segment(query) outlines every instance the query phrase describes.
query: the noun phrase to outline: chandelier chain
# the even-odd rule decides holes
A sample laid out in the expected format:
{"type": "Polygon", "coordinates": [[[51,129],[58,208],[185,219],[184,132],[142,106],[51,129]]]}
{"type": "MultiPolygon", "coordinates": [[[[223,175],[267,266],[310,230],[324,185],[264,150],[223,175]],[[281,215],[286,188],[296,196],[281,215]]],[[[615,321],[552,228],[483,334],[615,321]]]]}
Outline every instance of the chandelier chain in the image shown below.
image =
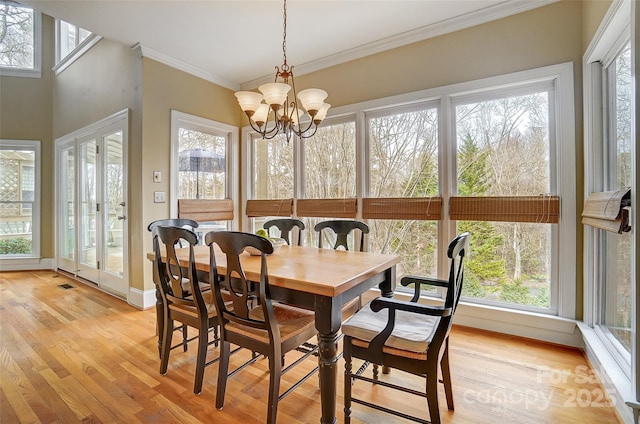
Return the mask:
{"type": "Polygon", "coordinates": [[[287,67],[286,46],[287,24],[287,13],[286,0],[284,0],[283,15],[284,19],[283,20],[283,41],[282,45],[283,51],[283,61],[284,67],[287,67]]]}

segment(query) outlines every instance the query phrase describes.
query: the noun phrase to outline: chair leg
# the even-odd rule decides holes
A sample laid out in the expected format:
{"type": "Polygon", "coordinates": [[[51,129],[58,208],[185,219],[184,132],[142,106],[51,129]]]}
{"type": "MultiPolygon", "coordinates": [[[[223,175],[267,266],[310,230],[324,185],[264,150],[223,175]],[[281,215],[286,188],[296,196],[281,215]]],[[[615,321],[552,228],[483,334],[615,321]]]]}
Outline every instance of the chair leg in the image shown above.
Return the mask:
{"type": "Polygon", "coordinates": [[[230,343],[223,340],[220,344],[220,358],[218,362],[219,366],[218,373],[218,379],[216,397],[216,409],[222,409],[223,407],[225,395],[230,353],[230,343]]]}
{"type": "Polygon", "coordinates": [[[269,395],[267,417],[267,424],[276,424],[278,403],[279,399],[279,392],[282,367],[282,362],[284,358],[279,355],[270,355],[269,358],[270,378],[269,385],[269,395]]]}
{"type": "Polygon", "coordinates": [[[448,351],[448,338],[445,342],[445,349],[441,361],[441,367],[444,387],[445,391],[445,395],[448,409],[452,411],[454,410],[454,404],[452,392],[451,377],[449,364],[448,351]]]}
{"type": "Polygon", "coordinates": [[[426,380],[426,392],[429,412],[430,414],[430,423],[435,424],[440,424],[440,418],[438,404],[438,376],[437,369],[438,371],[437,361],[434,366],[429,365],[426,380]]]}
{"type": "Polygon", "coordinates": [[[345,361],[344,384],[344,424],[350,424],[351,420],[351,404],[352,382],[351,374],[352,372],[352,363],[351,359],[350,350],[347,346],[343,350],[343,357],[345,361]]]}
{"type": "Polygon", "coordinates": [[[198,349],[196,365],[196,370],[194,384],[194,394],[201,394],[204,371],[206,360],[207,351],[208,343],[208,329],[206,323],[200,323],[198,342],[198,349]]]}
{"type": "Polygon", "coordinates": [[[184,324],[183,323],[182,330],[183,340],[182,345],[183,343],[183,351],[186,352],[187,352],[188,348],[188,342],[187,344],[188,334],[188,326],[184,324]]]}
{"type": "Polygon", "coordinates": [[[160,359],[160,369],[159,371],[161,375],[166,375],[168,366],[168,361],[170,353],[173,333],[174,323],[166,311],[164,314],[164,326],[163,331],[161,352],[160,359]]]}

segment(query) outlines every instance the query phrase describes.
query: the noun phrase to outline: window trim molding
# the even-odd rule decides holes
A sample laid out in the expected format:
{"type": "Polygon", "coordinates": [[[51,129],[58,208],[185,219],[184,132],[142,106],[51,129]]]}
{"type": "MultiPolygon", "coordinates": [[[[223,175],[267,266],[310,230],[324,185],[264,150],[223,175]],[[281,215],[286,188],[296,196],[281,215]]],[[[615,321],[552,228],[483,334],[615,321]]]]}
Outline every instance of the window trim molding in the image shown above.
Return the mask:
{"type": "Polygon", "coordinates": [[[56,34],[55,47],[56,63],[52,69],[56,76],[60,74],[88,51],[101,40],[103,37],[93,33],[90,35],[64,58],[58,60],[59,54],[59,20],[56,20],[56,34]]]}
{"type": "Polygon", "coordinates": [[[0,150],[17,149],[22,149],[33,150],[35,154],[34,167],[34,200],[31,213],[32,227],[32,254],[11,255],[13,256],[4,255],[0,256],[1,260],[13,261],[18,260],[41,259],[41,203],[41,165],[42,161],[41,156],[41,142],[37,140],[0,139],[0,150]]]}
{"type": "Polygon", "coordinates": [[[36,10],[28,6],[20,5],[22,7],[32,9],[34,13],[34,68],[20,68],[0,66],[0,76],[22,77],[35,78],[41,78],[42,74],[42,14],[36,10]]]}

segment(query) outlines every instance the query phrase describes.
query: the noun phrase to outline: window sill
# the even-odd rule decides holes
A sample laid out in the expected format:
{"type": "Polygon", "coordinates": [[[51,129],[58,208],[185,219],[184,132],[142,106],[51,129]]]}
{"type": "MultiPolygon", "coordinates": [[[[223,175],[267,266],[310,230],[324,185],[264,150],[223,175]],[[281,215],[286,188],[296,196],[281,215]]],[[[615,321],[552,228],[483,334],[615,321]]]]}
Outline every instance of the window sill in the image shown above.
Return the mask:
{"type": "MultiPolygon", "coordinates": [[[[575,320],[540,313],[469,303],[461,300],[457,309],[454,323],[463,326],[501,333],[579,348],[583,348],[583,340],[575,320]]],[[[423,297],[420,301],[429,304],[439,304],[438,299],[423,297]]],[[[395,297],[410,299],[410,295],[396,292],[395,297]]]]}
{"type": "Polygon", "coordinates": [[[53,258],[18,257],[6,257],[0,258],[0,271],[13,271],[36,270],[42,270],[55,269],[55,262],[53,258]]]}
{"type": "Polygon", "coordinates": [[[0,67],[0,76],[5,77],[16,77],[37,78],[41,78],[41,69],[22,69],[14,68],[0,67]]]}
{"type": "Polygon", "coordinates": [[[602,383],[604,389],[611,398],[624,423],[630,423],[634,422],[632,407],[637,409],[640,407],[634,398],[632,384],[630,379],[610,353],[597,335],[594,329],[581,322],[577,324],[583,337],[585,353],[588,359],[602,383]]]}

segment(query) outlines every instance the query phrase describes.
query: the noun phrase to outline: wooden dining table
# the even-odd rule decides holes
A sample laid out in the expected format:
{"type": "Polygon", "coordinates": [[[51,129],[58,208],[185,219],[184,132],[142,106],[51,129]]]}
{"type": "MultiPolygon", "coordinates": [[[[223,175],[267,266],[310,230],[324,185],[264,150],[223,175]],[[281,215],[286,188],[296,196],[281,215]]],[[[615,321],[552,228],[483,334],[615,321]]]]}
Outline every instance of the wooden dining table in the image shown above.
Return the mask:
{"type": "MultiPolygon", "coordinates": [[[[339,353],[338,348],[339,335],[342,322],[342,306],[373,287],[379,287],[382,296],[390,297],[395,289],[396,279],[396,265],[401,259],[396,255],[349,251],[285,245],[267,257],[267,263],[271,298],[315,311],[315,326],[318,333],[319,355],[319,374],[322,415],[321,423],[336,423],[337,378],[339,353]]],[[[260,256],[252,256],[245,252],[242,256],[242,265],[249,280],[260,281],[260,256]]],[[[209,273],[209,246],[195,246],[196,269],[205,276],[209,273]]],[[[216,249],[216,261],[219,273],[224,274],[226,270],[226,260],[222,252],[216,249]]],[[[188,248],[180,249],[179,259],[184,266],[188,263],[188,248]]],[[[158,330],[162,329],[162,323],[158,322],[158,330]]],[[[152,252],[148,257],[153,260],[152,252]]]]}

